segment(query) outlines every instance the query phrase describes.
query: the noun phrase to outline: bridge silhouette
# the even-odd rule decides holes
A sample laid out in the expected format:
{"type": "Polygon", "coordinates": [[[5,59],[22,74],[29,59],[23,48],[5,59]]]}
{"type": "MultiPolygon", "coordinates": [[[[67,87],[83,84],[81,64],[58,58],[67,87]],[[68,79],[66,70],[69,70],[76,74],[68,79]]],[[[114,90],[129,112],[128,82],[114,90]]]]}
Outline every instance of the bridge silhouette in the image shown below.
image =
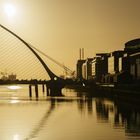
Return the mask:
{"type": "Polygon", "coordinates": [[[49,75],[50,79],[51,80],[45,80],[41,81],[41,80],[39,81],[35,79],[33,80],[17,80],[13,81],[7,80],[6,81],[0,80],[0,84],[29,84],[30,86],[29,85],[30,92],[30,96],[32,96],[31,93],[31,85],[35,85],[36,97],[38,97],[38,84],[44,84],[42,85],[46,84],[47,90],[47,95],[55,96],[62,95],[61,92],[62,88],[64,88],[67,83],[67,80],[64,79],[58,76],[53,72],[52,72],[48,66],[43,60],[37,52],[36,53],[37,49],[32,46],[32,45],[28,43],[23,39],[12,31],[7,28],[4,26],[0,24],[0,27],[5,31],[16,38],[18,40],[23,44],[24,44],[25,47],[29,49],[32,53],[38,60],[45,70],[48,75],[49,75]],[[34,50],[36,49],[36,51],[34,50]]]}

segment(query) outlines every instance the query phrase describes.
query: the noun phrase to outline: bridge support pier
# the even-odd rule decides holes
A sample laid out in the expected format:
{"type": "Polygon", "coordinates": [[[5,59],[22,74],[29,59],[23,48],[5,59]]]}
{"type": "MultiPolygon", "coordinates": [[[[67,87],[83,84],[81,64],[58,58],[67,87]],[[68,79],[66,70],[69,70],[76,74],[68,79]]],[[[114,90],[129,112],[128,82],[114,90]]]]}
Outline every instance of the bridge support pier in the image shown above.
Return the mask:
{"type": "Polygon", "coordinates": [[[55,87],[51,87],[50,90],[50,96],[62,96],[62,91],[61,93],[62,88],[55,87]]]}
{"type": "Polygon", "coordinates": [[[50,90],[48,86],[47,85],[46,83],[46,95],[49,96],[50,94],[50,90]]]}
{"type": "Polygon", "coordinates": [[[62,87],[63,89],[65,85],[64,81],[58,80],[50,80],[46,85],[47,91],[46,89],[47,93],[47,96],[62,96],[62,87]]]}
{"type": "MultiPolygon", "coordinates": [[[[64,88],[65,84],[60,81],[49,80],[51,81],[44,83],[42,83],[42,90],[44,95],[45,89],[45,85],[46,87],[46,96],[62,96],[62,88],[64,88]]],[[[32,86],[36,87],[35,88],[34,91],[35,89],[35,96],[37,100],[39,97],[38,83],[39,84],[41,84],[36,82],[36,80],[34,83],[33,81],[30,85],[29,83],[29,97],[32,98],[32,86]]]]}
{"type": "Polygon", "coordinates": [[[39,85],[35,84],[35,92],[36,98],[40,97],[38,95],[38,86],[39,85]]]}
{"type": "Polygon", "coordinates": [[[29,96],[31,99],[32,95],[32,85],[29,85],[29,96]]]}
{"type": "Polygon", "coordinates": [[[29,97],[32,98],[32,86],[35,86],[35,96],[38,100],[39,95],[38,92],[38,84],[31,85],[30,83],[29,88],[29,97]]]}
{"type": "Polygon", "coordinates": [[[44,84],[43,83],[42,86],[42,90],[44,96],[45,88],[44,84]]]}

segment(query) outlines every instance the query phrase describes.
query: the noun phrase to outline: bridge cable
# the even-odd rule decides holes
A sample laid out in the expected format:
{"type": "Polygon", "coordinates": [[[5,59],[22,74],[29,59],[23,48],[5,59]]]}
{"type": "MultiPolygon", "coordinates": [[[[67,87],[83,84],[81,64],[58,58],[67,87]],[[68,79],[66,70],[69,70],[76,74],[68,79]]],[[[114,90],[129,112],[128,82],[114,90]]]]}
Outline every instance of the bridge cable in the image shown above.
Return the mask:
{"type": "Polygon", "coordinates": [[[43,55],[44,56],[48,58],[48,59],[52,61],[56,64],[63,68],[65,69],[63,70],[65,70],[71,74],[73,75],[74,74],[74,70],[73,72],[70,68],[67,67],[63,64],[57,61],[43,52],[35,47],[31,45],[29,46],[32,48],[43,55]]]}

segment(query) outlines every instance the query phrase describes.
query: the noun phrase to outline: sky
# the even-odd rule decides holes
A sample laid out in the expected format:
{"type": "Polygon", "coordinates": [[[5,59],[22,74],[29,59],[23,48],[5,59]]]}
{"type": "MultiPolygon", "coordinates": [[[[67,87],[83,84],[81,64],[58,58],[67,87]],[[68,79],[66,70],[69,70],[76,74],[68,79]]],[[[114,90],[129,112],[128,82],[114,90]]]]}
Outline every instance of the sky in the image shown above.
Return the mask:
{"type": "Polygon", "coordinates": [[[122,50],[124,47],[124,43],[130,40],[140,37],[139,24],[140,26],[140,9],[139,11],[140,0],[0,0],[0,23],[8,28],[20,36],[20,37],[34,45],[34,46],[53,58],[74,70],[75,70],[76,66],[76,62],[79,57],[79,48],[84,48],[85,52],[85,58],[90,57],[94,57],[96,53],[107,52],[111,52],[117,50],[122,50]],[[7,10],[8,5],[12,6],[11,11],[7,10]]]}

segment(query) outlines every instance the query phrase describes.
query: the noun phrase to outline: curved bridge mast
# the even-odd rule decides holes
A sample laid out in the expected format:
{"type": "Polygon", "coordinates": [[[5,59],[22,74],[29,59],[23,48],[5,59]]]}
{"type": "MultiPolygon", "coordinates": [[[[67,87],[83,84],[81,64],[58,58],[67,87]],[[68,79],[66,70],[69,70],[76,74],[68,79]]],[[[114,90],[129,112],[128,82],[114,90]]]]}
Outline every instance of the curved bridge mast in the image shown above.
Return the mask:
{"type": "Polygon", "coordinates": [[[32,54],[33,53],[43,66],[48,74],[51,80],[62,80],[63,82],[63,79],[57,76],[53,73],[42,59],[34,50],[28,43],[16,34],[7,28],[0,24],[1,29],[2,28],[14,36],[24,44],[25,44],[26,47],[31,50],[32,54]]]}

